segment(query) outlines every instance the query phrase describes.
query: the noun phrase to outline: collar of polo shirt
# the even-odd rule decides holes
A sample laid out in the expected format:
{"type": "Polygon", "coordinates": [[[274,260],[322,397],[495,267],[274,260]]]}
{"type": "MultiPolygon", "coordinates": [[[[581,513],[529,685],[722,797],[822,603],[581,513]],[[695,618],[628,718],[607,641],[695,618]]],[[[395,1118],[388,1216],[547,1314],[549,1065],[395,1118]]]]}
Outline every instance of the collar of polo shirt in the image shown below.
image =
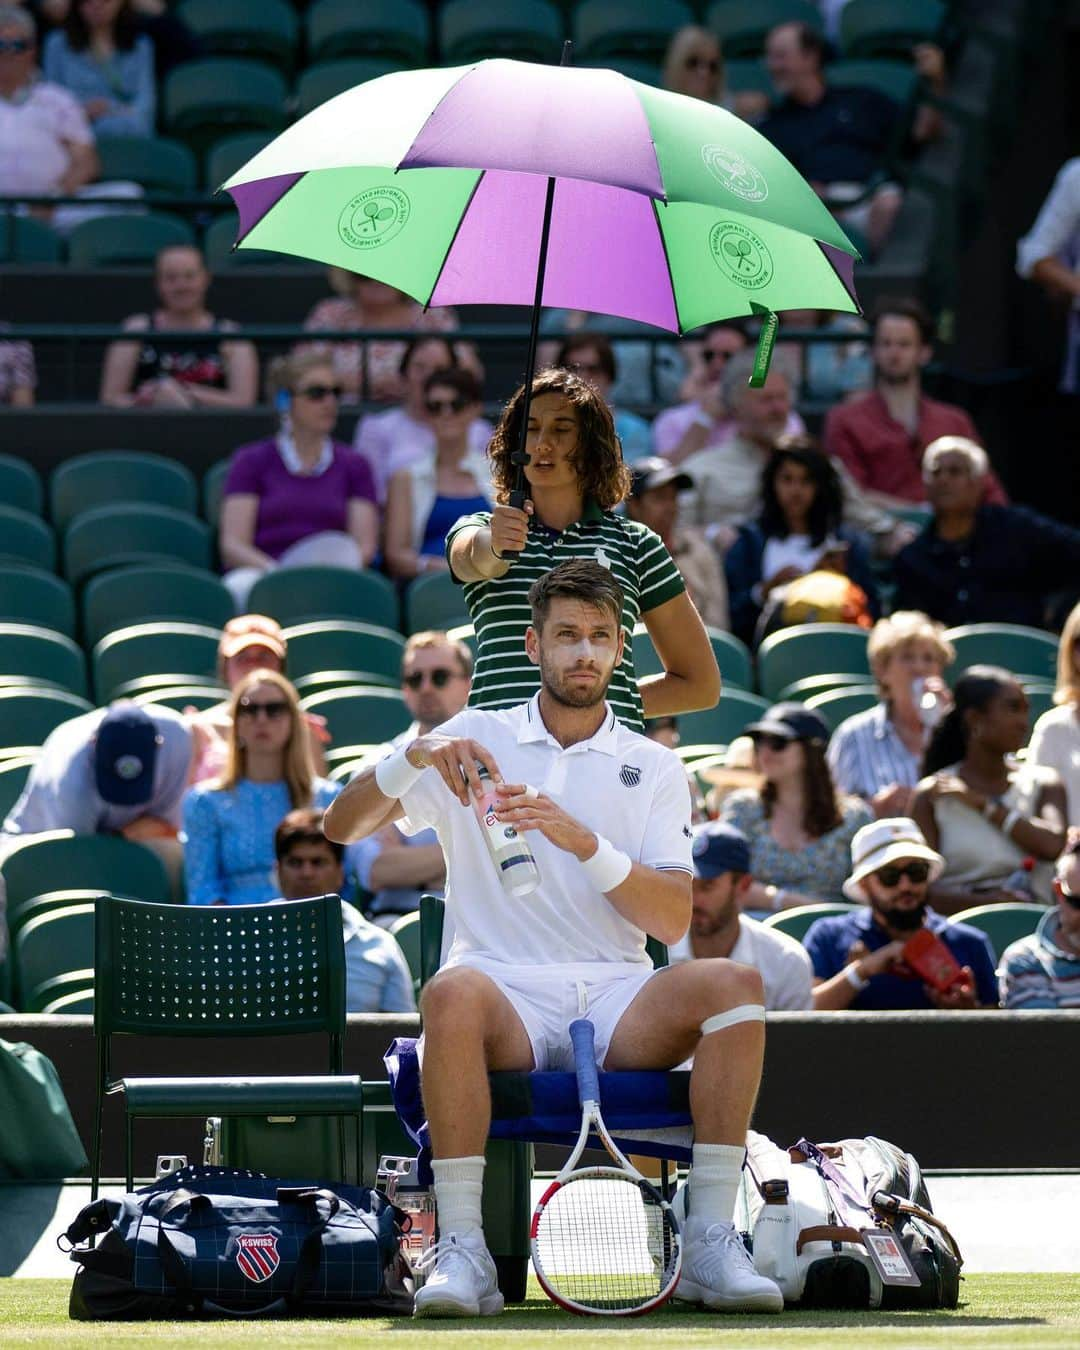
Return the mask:
{"type": "Polygon", "coordinates": [[[593,750],[612,756],[617,754],[618,726],[616,716],[605,700],[606,717],[600,728],[592,737],[568,747],[562,747],[547,729],[539,709],[539,692],[527,704],[518,735],[518,743],[546,742],[567,753],[582,752],[593,750]]]}

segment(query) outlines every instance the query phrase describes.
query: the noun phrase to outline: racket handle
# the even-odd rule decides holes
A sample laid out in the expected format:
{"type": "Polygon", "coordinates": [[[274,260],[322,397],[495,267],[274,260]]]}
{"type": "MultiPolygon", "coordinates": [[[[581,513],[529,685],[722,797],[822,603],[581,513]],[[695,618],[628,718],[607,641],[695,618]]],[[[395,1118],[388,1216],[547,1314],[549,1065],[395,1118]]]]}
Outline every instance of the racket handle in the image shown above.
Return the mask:
{"type": "Polygon", "coordinates": [[[595,1033],[593,1024],[587,1019],[577,1019],[570,1024],[569,1031],[574,1054],[576,1075],[580,1102],[582,1106],[587,1102],[599,1103],[600,1098],[598,1074],[595,1056],[595,1033]]]}

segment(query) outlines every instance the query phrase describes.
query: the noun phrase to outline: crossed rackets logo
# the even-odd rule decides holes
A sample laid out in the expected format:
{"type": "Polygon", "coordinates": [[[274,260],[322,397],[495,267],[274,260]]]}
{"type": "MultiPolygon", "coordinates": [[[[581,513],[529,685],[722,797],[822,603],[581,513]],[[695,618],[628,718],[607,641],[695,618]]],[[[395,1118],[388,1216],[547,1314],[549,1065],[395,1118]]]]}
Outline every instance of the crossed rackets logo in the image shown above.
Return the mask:
{"type": "Polygon", "coordinates": [[[730,279],[746,289],[760,289],[772,280],[774,269],[772,257],[763,239],[737,221],[718,222],[711,228],[709,236],[709,249],[715,263],[730,279]]]}
{"type": "Polygon", "coordinates": [[[357,250],[367,250],[384,245],[402,231],[411,216],[411,203],[406,193],[394,186],[380,186],[367,189],[351,198],[339,214],[338,233],[344,243],[357,250]]]}

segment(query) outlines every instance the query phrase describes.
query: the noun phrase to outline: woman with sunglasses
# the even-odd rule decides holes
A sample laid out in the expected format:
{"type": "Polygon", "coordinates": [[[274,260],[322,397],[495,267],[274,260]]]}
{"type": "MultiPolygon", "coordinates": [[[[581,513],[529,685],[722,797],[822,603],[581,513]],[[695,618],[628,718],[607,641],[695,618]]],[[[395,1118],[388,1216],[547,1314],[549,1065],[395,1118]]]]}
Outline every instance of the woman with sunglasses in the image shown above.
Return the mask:
{"type": "Polygon", "coordinates": [[[274,834],[279,823],[291,809],[327,807],[339,791],[338,785],[314,776],[308,732],[296,691],[285,677],[273,670],[255,670],[238,682],[230,703],[232,718],[225,765],[218,777],[192,787],[183,803],[183,837],[188,904],[256,904],[276,897],[274,834]]]}
{"type": "Polygon", "coordinates": [[[719,39],[707,29],[696,25],[688,25],[675,32],[669,44],[662,67],[662,86],[667,90],[723,107],[746,120],[758,120],[768,110],[769,96],[761,90],[744,90],[730,93],[726,88],[724,60],[719,39]]]}
{"type": "Polygon", "coordinates": [[[493,500],[487,458],[470,447],[470,428],[480,411],[480,387],[473,373],[460,367],[435,371],[424,383],[424,407],[435,437],[434,449],[394,474],[389,483],[385,523],[385,561],[390,574],[404,583],[426,572],[447,570],[444,547],[448,530],[460,516],[490,508],[493,500]]]}
{"type": "Polygon", "coordinates": [[[843,887],[850,870],[850,844],[857,830],[874,819],[870,810],[860,799],[837,793],[824,754],[830,730],[822,717],[798,702],[784,702],[772,706],[761,720],[745,729],[754,743],[755,765],[763,780],[760,788],[739,789],[724,798],[720,817],[743,832],[750,842],[753,882],[742,901],[745,909],[775,911],[818,902],[843,902],[843,887]]]}
{"type": "Polygon", "coordinates": [[[979,665],[970,667],[955,683],[952,707],[933,731],[923,763],[924,778],[915,791],[912,814],[930,846],[946,857],[945,871],[931,889],[930,902],[936,911],[949,915],[976,904],[1033,900],[1051,904],[1052,863],[1065,847],[1067,807],[1065,788],[1056,770],[1029,763],[1019,764],[1014,756],[1028,742],[1029,708],[1026,694],[1014,675],[998,667],[979,665]]]}
{"type": "Polygon", "coordinates": [[[331,438],[339,413],[340,388],[325,355],[304,353],[277,359],[270,367],[269,386],[280,420],[276,436],[238,449],[233,457],[224,488],[219,527],[219,544],[227,584],[241,613],[246,609],[250,590],[263,573],[279,567],[325,565],[356,569],[370,565],[378,548],[378,520],[371,468],[350,446],[331,438]]]}
{"type": "Polygon", "coordinates": [[[1028,749],[1027,761],[1031,764],[1044,766],[1058,771],[1064,783],[1068,800],[1068,825],[1075,829],[1080,827],[1080,603],[1073,607],[1064,624],[1059,642],[1054,707],[1042,715],[1036,722],[1028,749]]]}

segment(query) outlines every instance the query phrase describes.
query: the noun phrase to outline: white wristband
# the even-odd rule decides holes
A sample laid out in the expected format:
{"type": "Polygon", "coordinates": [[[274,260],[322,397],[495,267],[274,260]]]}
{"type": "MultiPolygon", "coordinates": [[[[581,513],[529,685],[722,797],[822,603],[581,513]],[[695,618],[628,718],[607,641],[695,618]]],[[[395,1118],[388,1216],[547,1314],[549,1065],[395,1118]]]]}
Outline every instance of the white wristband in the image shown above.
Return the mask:
{"type": "Polygon", "coordinates": [[[614,889],[626,879],[632,868],[632,861],[627,855],[618,850],[603,836],[597,834],[598,848],[594,854],[580,863],[587,878],[597,889],[606,894],[614,889]]]}
{"type": "Polygon", "coordinates": [[[846,979],[856,993],[860,992],[868,986],[869,980],[861,976],[858,971],[857,963],[853,962],[845,967],[843,972],[846,979]]]}
{"type": "Polygon", "coordinates": [[[393,799],[400,799],[404,794],[423,774],[424,769],[415,767],[407,760],[406,753],[408,746],[403,746],[377,763],[375,770],[375,782],[381,792],[387,797],[393,799]]]}

